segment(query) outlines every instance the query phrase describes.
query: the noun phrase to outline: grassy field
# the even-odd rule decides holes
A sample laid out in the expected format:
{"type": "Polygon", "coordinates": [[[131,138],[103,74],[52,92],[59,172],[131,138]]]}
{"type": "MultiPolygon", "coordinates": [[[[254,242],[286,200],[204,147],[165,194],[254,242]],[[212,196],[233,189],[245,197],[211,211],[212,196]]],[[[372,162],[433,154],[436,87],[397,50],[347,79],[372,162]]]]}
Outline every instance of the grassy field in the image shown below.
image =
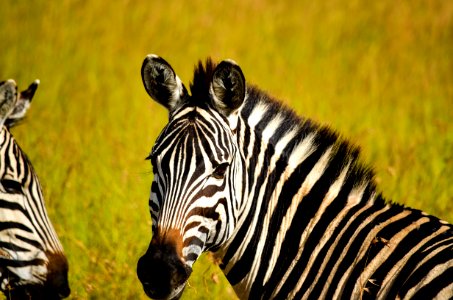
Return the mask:
{"type": "MultiPolygon", "coordinates": [[[[172,1],[79,1],[75,0],[47,1],[6,0],[2,2],[0,13],[0,79],[14,78],[22,88],[38,77],[41,83],[26,121],[14,130],[15,136],[32,161],[41,180],[49,213],[64,246],[70,265],[71,299],[146,299],[135,273],[136,263],[150,241],[150,220],[147,201],[152,177],[150,165],[145,159],[157,135],[167,120],[167,112],[149,99],[141,83],[140,68],[145,54],[156,53],[168,59],[187,86],[191,78],[194,64],[209,55],[216,59],[232,58],[240,64],[248,81],[258,85],[284,101],[299,113],[331,126],[363,148],[363,159],[375,168],[380,188],[386,197],[400,203],[419,208],[453,223],[453,2],[441,0],[385,1],[344,0],[320,1],[172,1]]],[[[205,256],[197,265],[184,299],[234,298],[234,294],[209,256],[205,256]]]]}

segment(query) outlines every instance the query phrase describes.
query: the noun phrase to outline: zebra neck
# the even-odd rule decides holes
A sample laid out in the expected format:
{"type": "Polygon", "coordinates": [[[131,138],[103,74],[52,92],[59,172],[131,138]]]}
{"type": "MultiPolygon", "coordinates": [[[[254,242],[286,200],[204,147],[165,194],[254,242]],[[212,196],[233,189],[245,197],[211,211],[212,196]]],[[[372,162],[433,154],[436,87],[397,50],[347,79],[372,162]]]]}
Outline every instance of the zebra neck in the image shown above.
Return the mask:
{"type": "MultiPolygon", "coordinates": [[[[21,193],[13,193],[0,191],[1,207],[9,209],[5,210],[0,210],[0,222],[10,222],[15,219],[20,220],[30,228],[26,231],[35,231],[40,238],[41,247],[52,253],[63,253],[63,249],[53,226],[50,222],[46,208],[42,204],[44,201],[40,182],[32,165],[14,138],[5,127],[0,134],[0,149],[2,157],[14,158],[15,162],[20,168],[12,168],[7,166],[7,164],[0,162],[0,172],[1,178],[22,183],[21,193]],[[34,211],[36,215],[28,213],[34,211]]],[[[33,256],[35,253],[30,252],[28,255],[33,256]]],[[[6,233],[2,232],[0,237],[6,233]]]]}
{"type": "Polygon", "coordinates": [[[358,162],[359,151],[327,128],[318,126],[310,121],[297,118],[292,112],[267,99],[259,101],[255,99],[250,108],[245,105],[238,126],[238,141],[243,163],[241,183],[242,190],[239,196],[240,207],[237,218],[237,224],[232,237],[219,253],[222,258],[221,267],[238,294],[247,297],[252,285],[258,275],[264,283],[269,278],[271,270],[275,268],[276,261],[271,259],[278,253],[285,250],[281,246],[291,242],[289,238],[303,247],[309,233],[320,218],[330,218],[329,214],[345,207],[366,206],[370,205],[377,199],[383,200],[375,191],[372,172],[358,162]],[[269,259],[264,268],[262,259],[269,259]]]}

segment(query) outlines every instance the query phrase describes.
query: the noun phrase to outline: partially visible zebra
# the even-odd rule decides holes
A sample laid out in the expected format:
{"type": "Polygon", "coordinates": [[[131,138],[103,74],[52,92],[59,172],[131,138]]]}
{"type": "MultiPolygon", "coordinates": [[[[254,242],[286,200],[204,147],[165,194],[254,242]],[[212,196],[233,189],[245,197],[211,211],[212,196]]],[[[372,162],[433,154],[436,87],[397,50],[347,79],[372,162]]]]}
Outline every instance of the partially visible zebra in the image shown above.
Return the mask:
{"type": "Polygon", "coordinates": [[[12,80],[0,82],[0,124],[1,128],[0,139],[0,288],[8,299],[61,299],[67,297],[70,293],[67,277],[68,265],[62,246],[49,219],[45,208],[40,184],[32,166],[26,155],[22,151],[8,129],[23,118],[40,81],[33,82],[27,90],[18,93],[16,83],[12,80]]]}
{"type": "Polygon", "coordinates": [[[256,87],[247,85],[241,68],[230,59],[215,65],[209,58],[204,65],[200,62],[196,68],[190,94],[167,62],[158,56],[148,55],[142,66],[142,78],[146,90],[152,98],[169,110],[169,121],[157,139],[149,157],[154,175],[149,203],[153,236],[148,249],[138,262],[137,273],[146,294],[151,298],[176,299],[180,297],[196,260],[203,251],[212,251],[221,262],[221,267],[240,298],[259,299],[357,299],[361,298],[398,299],[451,299],[453,295],[453,225],[422,212],[386,201],[376,188],[373,172],[359,162],[359,150],[327,128],[300,117],[256,87]]]}

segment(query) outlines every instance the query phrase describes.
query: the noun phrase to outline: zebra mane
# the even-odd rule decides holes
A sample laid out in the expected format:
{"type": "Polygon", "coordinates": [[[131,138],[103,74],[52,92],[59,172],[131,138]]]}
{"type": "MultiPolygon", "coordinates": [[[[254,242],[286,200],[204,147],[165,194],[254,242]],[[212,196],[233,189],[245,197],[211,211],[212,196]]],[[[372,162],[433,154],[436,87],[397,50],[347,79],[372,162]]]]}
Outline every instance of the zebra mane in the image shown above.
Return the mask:
{"type": "MultiPolygon", "coordinates": [[[[269,139],[269,143],[275,147],[280,140],[290,131],[295,130],[296,133],[286,148],[280,155],[288,159],[293,151],[304,139],[310,135],[314,135],[314,144],[317,149],[325,149],[323,151],[332,146],[332,155],[330,165],[336,164],[340,167],[350,163],[349,170],[347,177],[353,179],[355,186],[367,186],[368,192],[371,194],[376,192],[376,187],[374,170],[368,165],[363,163],[360,158],[360,148],[344,138],[336,131],[325,125],[321,125],[312,119],[301,117],[285,104],[269,95],[255,86],[247,85],[247,98],[241,110],[241,115],[244,120],[248,120],[250,116],[258,106],[261,106],[263,114],[260,120],[254,127],[255,134],[261,135],[271,121],[279,118],[281,122],[276,130],[269,139]]],[[[378,199],[383,200],[381,193],[376,193],[378,199]]],[[[333,180],[337,177],[332,176],[333,180]]]]}
{"type": "Polygon", "coordinates": [[[191,101],[197,103],[192,103],[198,106],[206,106],[207,102],[206,104],[206,99],[210,99],[209,90],[211,82],[213,77],[214,71],[217,65],[209,56],[205,61],[204,65],[201,59],[195,67],[193,80],[190,84],[190,89],[192,97],[191,96],[191,101]],[[205,102],[200,102],[204,100],[205,102]]]}

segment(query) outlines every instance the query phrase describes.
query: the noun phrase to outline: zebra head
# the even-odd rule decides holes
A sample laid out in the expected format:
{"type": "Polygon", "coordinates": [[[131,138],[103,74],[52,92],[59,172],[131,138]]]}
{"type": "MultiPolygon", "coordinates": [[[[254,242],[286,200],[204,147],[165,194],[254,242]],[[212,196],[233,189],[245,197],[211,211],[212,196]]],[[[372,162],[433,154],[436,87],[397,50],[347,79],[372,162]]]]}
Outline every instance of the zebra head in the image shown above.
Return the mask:
{"type": "Polygon", "coordinates": [[[40,184],[31,164],[10,133],[9,128],[21,120],[24,116],[39,83],[38,79],[31,84],[27,90],[18,93],[16,83],[12,80],[0,82],[0,123],[1,127],[0,138],[0,289],[8,299],[59,299],[67,297],[70,292],[67,279],[68,265],[61,246],[54,229],[47,215],[43,200],[40,184]]]}
{"type": "Polygon", "coordinates": [[[244,101],[246,90],[245,79],[241,70],[233,61],[223,61],[216,66],[208,58],[205,68],[200,61],[195,73],[190,95],[170,65],[160,57],[149,54],[142,65],[142,78],[146,90],[153,99],[169,110],[169,121],[157,139],[149,157],[152,163],[154,176],[149,203],[153,236],[148,249],[138,262],[137,273],[147,295],[152,298],[165,299],[175,299],[179,298],[191,273],[193,264],[203,251],[215,251],[225,243],[231,235],[236,221],[237,200],[235,196],[240,186],[238,173],[241,169],[241,159],[238,153],[236,132],[238,121],[238,110],[244,101]]]}

